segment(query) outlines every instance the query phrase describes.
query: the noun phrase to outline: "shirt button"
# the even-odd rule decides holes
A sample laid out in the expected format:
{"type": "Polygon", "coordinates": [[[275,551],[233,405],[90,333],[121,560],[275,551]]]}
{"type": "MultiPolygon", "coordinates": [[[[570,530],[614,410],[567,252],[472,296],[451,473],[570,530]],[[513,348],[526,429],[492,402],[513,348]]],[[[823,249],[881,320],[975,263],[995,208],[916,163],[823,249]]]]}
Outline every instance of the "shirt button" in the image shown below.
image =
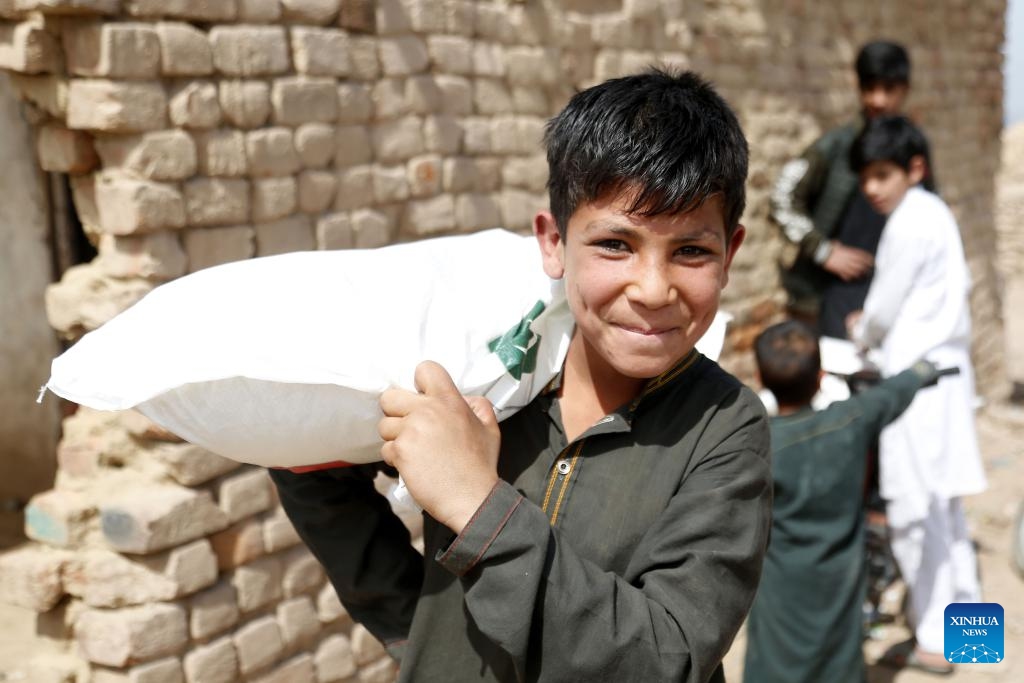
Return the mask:
{"type": "Polygon", "coordinates": [[[571,463],[567,460],[564,459],[557,462],[557,469],[560,474],[564,475],[568,474],[571,470],[571,463]]]}

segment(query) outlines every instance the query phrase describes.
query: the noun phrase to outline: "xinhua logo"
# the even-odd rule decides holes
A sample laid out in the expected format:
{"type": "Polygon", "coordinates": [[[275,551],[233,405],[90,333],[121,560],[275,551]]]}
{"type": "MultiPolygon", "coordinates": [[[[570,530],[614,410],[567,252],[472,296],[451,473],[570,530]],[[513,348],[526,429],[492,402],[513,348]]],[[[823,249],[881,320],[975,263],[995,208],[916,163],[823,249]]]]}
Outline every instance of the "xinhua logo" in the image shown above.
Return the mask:
{"type": "Polygon", "coordinates": [[[1000,663],[1004,657],[1004,608],[996,603],[954,603],[947,606],[944,614],[945,622],[944,641],[946,658],[949,662],[962,664],[1000,663]]]}

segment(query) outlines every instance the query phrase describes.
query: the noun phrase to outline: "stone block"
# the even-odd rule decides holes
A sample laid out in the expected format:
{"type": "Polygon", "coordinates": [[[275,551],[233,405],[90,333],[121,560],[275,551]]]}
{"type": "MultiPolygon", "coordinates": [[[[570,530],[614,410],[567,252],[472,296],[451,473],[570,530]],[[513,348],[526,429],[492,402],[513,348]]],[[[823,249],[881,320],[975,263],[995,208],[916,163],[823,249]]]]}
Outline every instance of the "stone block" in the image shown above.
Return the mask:
{"type": "Polygon", "coordinates": [[[502,169],[502,178],[504,186],[512,188],[520,188],[539,193],[545,191],[548,174],[548,167],[546,158],[542,153],[529,157],[514,157],[506,159],[502,169]]]}
{"type": "Polygon", "coordinates": [[[273,76],[287,72],[291,67],[291,61],[287,35],[283,26],[246,26],[217,26],[211,29],[209,37],[212,48],[214,65],[218,71],[228,76],[246,77],[261,76],[273,76]]]}
{"type": "Polygon", "coordinates": [[[52,75],[26,75],[10,71],[7,75],[12,86],[22,99],[44,111],[55,118],[62,119],[66,117],[68,92],[68,82],[65,77],[52,75]]]}
{"type": "Polygon", "coordinates": [[[373,662],[362,667],[359,672],[358,677],[359,683],[390,683],[396,679],[398,674],[398,664],[390,658],[385,656],[373,662]]]}
{"type": "Polygon", "coordinates": [[[160,75],[161,47],[157,33],[151,25],[137,22],[107,22],[96,20],[69,22],[63,32],[63,41],[67,70],[74,75],[118,79],[154,79],[160,75]]]}
{"type": "Polygon", "coordinates": [[[187,23],[181,22],[158,22],[155,29],[160,45],[160,70],[164,76],[201,76],[210,74],[214,72],[212,52],[206,33],[187,23]]]}
{"type": "Polygon", "coordinates": [[[320,26],[329,24],[337,17],[342,0],[280,0],[283,11],[283,17],[288,23],[305,24],[320,26]]]}
{"type": "MultiPolygon", "coordinates": [[[[211,452],[199,446],[188,443],[161,443],[150,448],[150,454],[165,467],[166,471],[176,482],[185,486],[197,486],[241,467],[239,463],[211,452]]],[[[222,229],[207,229],[203,232],[216,233],[210,237],[217,237],[217,232],[236,230],[236,228],[224,228],[222,229]]],[[[186,250],[189,232],[185,237],[186,243],[186,250]]],[[[251,249],[251,232],[249,236],[251,249]]]]}
{"type": "Polygon", "coordinates": [[[525,114],[546,117],[550,114],[550,107],[545,90],[529,86],[516,85],[511,87],[511,94],[514,111],[521,114],[525,114]]]}
{"type": "Polygon", "coordinates": [[[28,538],[53,546],[64,547],[74,547],[83,543],[89,534],[96,528],[95,521],[97,513],[95,504],[83,494],[71,491],[50,490],[36,495],[31,498],[25,510],[25,533],[28,538]]]}
{"type": "Polygon", "coordinates": [[[231,582],[235,589],[239,608],[243,615],[278,601],[282,598],[282,564],[279,558],[271,556],[256,560],[248,564],[237,568],[231,578],[231,582]]]}
{"type": "Polygon", "coordinates": [[[263,525],[257,520],[250,519],[241,521],[210,537],[210,542],[217,559],[217,567],[222,570],[228,570],[233,569],[257,559],[265,554],[263,535],[263,525]]]}
{"type": "Polygon", "coordinates": [[[98,164],[98,157],[90,135],[81,131],[73,131],[59,125],[50,124],[39,127],[36,142],[37,159],[43,171],[73,174],[82,174],[91,170],[98,164]]]}
{"type": "Polygon", "coordinates": [[[282,127],[271,127],[248,132],[246,136],[246,149],[249,162],[251,175],[258,177],[291,175],[301,170],[301,162],[294,146],[292,129],[282,127]]]}
{"type": "Polygon", "coordinates": [[[233,683],[238,680],[239,669],[238,664],[238,658],[233,640],[227,636],[204,645],[200,645],[186,654],[183,660],[185,675],[189,683],[233,683]]]}
{"type": "MultiPolygon", "coordinates": [[[[185,249],[188,256],[190,272],[194,272],[205,268],[250,258],[255,254],[255,230],[250,226],[229,226],[231,227],[211,228],[185,231],[183,238],[185,249]]],[[[194,469],[188,466],[182,468],[183,474],[179,475],[184,479],[191,477],[195,473],[204,471],[207,460],[205,458],[194,461],[202,466],[194,469]]],[[[225,472],[219,472],[212,474],[211,479],[225,472]]],[[[197,485],[184,481],[178,481],[185,485],[197,485]]],[[[174,478],[174,465],[169,465],[174,478]]],[[[220,463],[226,467],[228,463],[220,463]]]]}
{"type": "Polygon", "coordinates": [[[291,215],[297,208],[297,186],[296,179],[292,176],[282,176],[284,177],[256,178],[252,180],[252,219],[254,223],[260,223],[272,221],[291,215]]]}
{"type": "Polygon", "coordinates": [[[68,93],[67,122],[68,128],[115,132],[137,132],[164,129],[167,122],[167,95],[160,83],[140,82],[120,82],[98,79],[75,79],[70,82],[68,93]]]}
{"type": "Polygon", "coordinates": [[[181,130],[163,130],[135,135],[100,135],[95,138],[95,148],[105,169],[120,169],[156,181],[182,180],[195,174],[197,167],[197,151],[192,136],[181,130]]]}
{"type": "Polygon", "coordinates": [[[443,109],[444,95],[433,75],[416,75],[405,79],[405,99],[412,113],[427,114],[439,112],[443,109]]]}
{"type": "Polygon", "coordinates": [[[177,234],[164,231],[136,236],[122,236],[105,234],[100,237],[98,247],[98,256],[94,263],[106,274],[115,278],[143,278],[166,281],[179,277],[187,272],[187,257],[177,234]]]}
{"type": "Polygon", "coordinates": [[[222,112],[219,100],[217,86],[210,82],[200,81],[189,81],[175,87],[171,94],[168,107],[170,120],[173,125],[191,129],[202,129],[213,128],[219,125],[222,119],[222,112]]]}
{"type": "Polygon", "coordinates": [[[447,156],[459,153],[463,146],[464,129],[461,123],[453,116],[442,115],[426,117],[423,123],[423,137],[425,151],[431,152],[447,156]]]}
{"type": "Polygon", "coordinates": [[[356,662],[360,666],[365,666],[386,655],[386,651],[384,647],[365,627],[360,624],[356,624],[351,630],[350,641],[352,649],[356,662]]]}
{"type": "Polygon", "coordinates": [[[425,71],[429,65],[430,59],[425,40],[418,36],[406,35],[401,37],[389,38],[381,38],[378,43],[379,57],[382,73],[387,76],[404,76],[425,71]]]}
{"type": "Polygon", "coordinates": [[[0,554],[0,602],[14,605],[42,613],[51,610],[64,595],[62,576],[63,567],[74,556],[69,553],[37,545],[25,545],[0,554]]]}
{"type": "Polygon", "coordinates": [[[545,87],[555,85],[561,76],[560,70],[559,53],[557,49],[532,46],[514,46],[506,48],[505,52],[508,83],[518,85],[528,85],[545,87]]]}
{"type": "Polygon", "coordinates": [[[195,226],[231,225],[248,221],[250,213],[250,188],[248,180],[238,179],[197,177],[183,184],[188,225],[195,226]]]}
{"type": "MultiPolygon", "coordinates": [[[[120,10],[120,0],[4,0],[12,13],[20,13],[37,11],[44,14],[79,16],[98,15],[116,15],[120,10]]],[[[0,7],[4,7],[4,3],[0,2],[0,7]]]]}
{"type": "Polygon", "coordinates": [[[290,29],[293,61],[297,72],[309,76],[328,76],[337,78],[346,76],[350,70],[349,47],[348,35],[342,30],[331,28],[318,28],[302,26],[295,26],[290,29]]]}
{"type": "MultiPolygon", "coordinates": [[[[94,668],[92,672],[90,683],[185,683],[184,673],[180,659],[176,657],[165,658],[124,669],[94,668]]],[[[76,680],[76,674],[72,672],[67,678],[46,679],[56,683],[76,680]]]]}
{"type": "Polygon", "coordinates": [[[372,117],[378,121],[397,118],[409,114],[412,110],[407,98],[406,79],[402,78],[383,78],[373,84],[371,93],[372,107],[372,117]]]}
{"type": "Polygon", "coordinates": [[[373,115],[374,107],[369,87],[359,83],[348,82],[339,84],[337,90],[339,107],[337,120],[339,124],[345,124],[364,123],[369,121],[373,115]]]}
{"type": "Polygon", "coordinates": [[[255,225],[257,250],[257,256],[263,256],[298,251],[307,251],[315,249],[315,242],[313,226],[310,217],[305,215],[296,215],[281,220],[255,225]]]}
{"type": "Polygon", "coordinates": [[[319,214],[329,209],[334,200],[337,184],[336,174],[326,170],[305,170],[298,177],[298,209],[304,213],[319,214]]]}
{"type": "Polygon", "coordinates": [[[142,606],[113,610],[87,609],[79,615],[74,626],[75,636],[83,654],[89,661],[108,666],[121,667],[179,653],[188,642],[186,610],[180,605],[164,604],[150,604],[142,606]]]}
{"type": "Polygon", "coordinates": [[[188,600],[187,604],[189,611],[189,628],[192,639],[203,640],[223,632],[236,624],[239,619],[239,611],[234,587],[227,580],[222,580],[210,588],[194,595],[188,600]]]}
{"type": "Polygon", "coordinates": [[[435,82],[442,94],[441,108],[443,113],[455,116],[465,116],[473,113],[473,88],[472,83],[469,79],[462,76],[454,76],[441,74],[434,77],[435,82]]]}
{"type": "Polygon", "coordinates": [[[547,208],[546,196],[533,194],[517,190],[503,190],[500,196],[499,202],[501,207],[502,217],[501,225],[509,230],[527,230],[531,228],[534,215],[538,211],[547,208]]]}
{"type": "Polygon", "coordinates": [[[463,119],[460,123],[462,127],[462,149],[467,153],[473,155],[484,155],[493,153],[491,134],[492,127],[490,118],[484,117],[471,117],[463,119]]]}
{"type": "Polygon", "coordinates": [[[418,117],[409,117],[394,121],[381,123],[371,127],[371,137],[375,158],[381,162],[403,162],[423,152],[424,148],[423,124],[418,117]]]}
{"type": "Polygon", "coordinates": [[[275,79],[271,92],[271,99],[274,122],[281,125],[294,126],[310,122],[332,123],[337,119],[338,102],[336,81],[332,78],[300,76],[275,79]]]}
{"type": "Polygon", "coordinates": [[[380,35],[397,35],[411,32],[412,28],[405,3],[401,0],[377,0],[373,3],[376,10],[376,32],[380,35]]]}
{"type": "Polygon", "coordinates": [[[108,499],[100,505],[101,526],[104,539],[114,550],[140,554],[149,554],[205,536],[225,528],[228,523],[227,517],[214,503],[208,492],[167,485],[143,487],[139,490],[126,492],[108,499]]]}
{"type": "Polygon", "coordinates": [[[351,221],[355,248],[377,248],[388,244],[392,241],[393,225],[394,221],[385,213],[370,209],[359,209],[351,213],[351,221]]]}
{"type": "Polygon", "coordinates": [[[261,126],[269,120],[271,109],[269,85],[264,81],[222,80],[219,87],[219,101],[225,120],[235,126],[246,129],[257,128],[261,126]]]}
{"type": "Polygon", "coordinates": [[[222,22],[231,21],[236,18],[236,0],[125,0],[125,10],[133,16],[152,18],[157,17],[168,17],[192,20],[203,22],[222,22]]]}
{"type": "Polygon", "coordinates": [[[456,227],[461,231],[472,231],[502,227],[499,203],[493,196],[486,194],[462,194],[455,197],[455,209],[456,227]]]}
{"type": "Polygon", "coordinates": [[[380,62],[378,56],[377,37],[350,35],[349,46],[350,78],[360,81],[372,81],[378,78],[381,72],[380,62]]]}
{"type": "Polygon", "coordinates": [[[343,211],[361,208],[365,205],[368,197],[373,197],[374,191],[374,176],[372,167],[365,165],[339,169],[337,176],[337,188],[334,205],[335,211],[343,211]]]}
{"type": "Polygon", "coordinates": [[[376,14],[376,0],[342,0],[339,11],[338,22],[341,27],[353,32],[366,33],[377,33],[376,14]]]}
{"type": "Polygon", "coordinates": [[[354,247],[354,238],[350,216],[346,213],[331,213],[318,218],[315,226],[317,250],[326,250],[349,249],[354,247]]]}
{"type": "Polygon", "coordinates": [[[454,198],[450,195],[446,194],[427,199],[410,201],[406,204],[403,219],[402,229],[405,233],[418,236],[427,236],[452,230],[456,227],[454,198]]]}
{"type": "Polygon", "coordinates": [[[340,126],[335,130],[334,163],[336,167],[343,168],[368,163],[373,160],[374,152],[369,127],[360,125],[340,126]]]}
{"type": "Polygon", "coordinates": [[[486,78],[503,78],[506,74],[506,62],[503,45],[488,42],[478,41],[473,43],[473,75],[486,78]]]}
{"type": "Polygon", "coordinates": [[[306,123],[297,127],[293,136],[293,143],[301,164],[307,168],[317,169],[327,167],[334,157],[336,131],[334,126],[323,123],[306,123]]]}
{"type": "Polygon", "coordinates": [[[280,0],[236,0],[237,8],[237,18],[240,23],[275,23],[281,18],[282,12],[280,0]]]}
{"type": "Polygon", "coordinates": [[[472,41],[468,38],[463,36],[441,35],[428,35],[427,40],[427,50],[433,65],[439,72],[461,75],[471,75],[473,71],[473,50],[472,41]]]}
{"type": "Polygon", "coordinates": [[[410,195],[408,175],[405,165],[397,165],[393,166],[373,166],[373,198],[375,202],[382,204],[405,201],[410,195]]]}
{"type": "Polygon", "coordinates": [[[302,596],[279,603],[276,608],[276,615],[285,649],[292,649],[308,646],[318,636],[321,626],[313,602],[309,597],[302,596]]]}
{"type": "Polygon", "coordinates": [[[60,48],[55,38],[37,21],[30,21],[14,24],[0,24],[0,68],[24,74],[60,73],[60,48]]]}
{"type": "Polygon", "coordinates": [[[114,171],[97,174],[95,181],[95,193],[100,223],[99,227],[103,232],[114,235],[127,235],[185,226],[185,204],[180,190],[174,185],[139,179],[114,171]]]}
{"type": "Polygon", "coordinates": [[[91,264],[84,264],[67,269],[59,282],[49,286],[45,293],[46,317],[53,328],[66,337],[74,338],[89,330],[95,329],[132,305],[154,288],[152,281],[140,279],[116,279],[103,274],[99,268],[91,264]]]}
{"type": "Polygon", "coordinates": [[[312,655],[308,653],[300,653],[274,668],[268,673],[253,680],[253,683],[292,683],[300,681],[313,681],[317,679],[312,655]]]}
{"type": "Polygon", "coordinates": [[[323,568],[319,562],[305,546],[297,546],[283,554],[283,572],[281,580],[282,589],[285,597],[290,598],[300,595],[314,592],[323,584],[325,577],[323,568]]]}
{"type": "Polygon", "coordinates": [[[330,583],[326,583],[320,590],[317,595],[316,602],[318,618],[323,624],[343,623],[351,620],[351,618],[339,599],[335,590],[330,583]]]}
{"type": "Polygon", "coordinates": [[[477,114],[494,116],[508,113],[512,111],[514,106],[510,90],[508,86],[503,80],[490,78],[476,78],[473,85],[473,101],[474,109],[477,114]]]}
{"type": "Polygon", "coordinates": [[[264,547],[267,553],[272,553],[298,545],[302,541],[291,522],[281,508],[277,508],[264,519],[262,528],[264,547]]]}
{"type": "Polygon", "coordinates": [[[245,134],[241,131],[234,129],[217,129],[198,132],[194,135],[198,161],[198,168],[200,173],[208,176],[231,177],[245,176],[248,172],[248,162],[246,153],[245,134]]]}
{"type": "Polygon", "coordinates": [[[355,675],[358,669],[350,641],[344,634],[333,634],[321,641],[316,650],[314,657],[319,683],[329,683],[346,679],[355,675]]]}
{"type": "Polygon", "coordinates": [[[272,483],[266,469],[262,468],[251,468],[222,479],[217,486],[217,502],[232,523],[246,517],[260,513],[270,508],[274,504],[271,491],[272,483]]]}
{"type": "Polygon", "coordinates": [[[407,163],[407,172],[410,195],[416,198],[430,197],[437,194],[441,191],[442,175],[442,159],[438,154],[416,156],[407,163]]]}

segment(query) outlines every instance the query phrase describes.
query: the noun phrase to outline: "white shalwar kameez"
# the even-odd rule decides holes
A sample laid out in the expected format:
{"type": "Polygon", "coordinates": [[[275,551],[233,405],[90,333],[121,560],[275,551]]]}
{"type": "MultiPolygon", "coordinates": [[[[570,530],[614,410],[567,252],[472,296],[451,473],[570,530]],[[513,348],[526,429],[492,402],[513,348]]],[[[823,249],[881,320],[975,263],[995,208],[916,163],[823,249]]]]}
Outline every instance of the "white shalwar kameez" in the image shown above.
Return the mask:
{"type": "Polygon", "coordinates": [[[896,374],[924,357],[942,367],[959,367],[960,375],[941,378],[936,386],[921,390],[905,413],[882,432],[879,446],[880,492],[886,503],[893,553],[910,590],[910,605],[918,646],[928,652],[943,652],[944,610],[948,603],[981,601],[976,562],[959,497],[984,491],[987,486],[976,438],[974,419],[974,379],[970,356],[969,274],[956,221],[946,204],[934,194],[917,187],[911,188],[886,223],[877,251],[874,277],[854,337],[858,342],[881,350],[880,368],[885,376],[896,374]]]}

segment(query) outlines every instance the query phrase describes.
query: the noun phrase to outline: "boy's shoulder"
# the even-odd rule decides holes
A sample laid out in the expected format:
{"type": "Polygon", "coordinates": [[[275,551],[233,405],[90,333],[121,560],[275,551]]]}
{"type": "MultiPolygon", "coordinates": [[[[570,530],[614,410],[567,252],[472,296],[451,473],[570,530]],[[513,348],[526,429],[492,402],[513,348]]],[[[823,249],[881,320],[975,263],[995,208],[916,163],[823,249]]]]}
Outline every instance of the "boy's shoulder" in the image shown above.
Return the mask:
{"type": "Polygon", "coordinates": [[[934,239],[942,236],[942,228],[957,227],[956,219],[949,207],[941,197],[920,187],[912,187],[890,218],[887,228],[891,225],[893,231],[902,231],[919,238],[927,238],[934,239]]]}
{"type": "Polygon", "coordinates": [[[687,415],[696,418],[703,414],[707,420],[722,419],[722,415],[735,416],[744,415],[753,419],[762,419],[767,425],[767,415],[763,404],[754,391],[713,360],[700,354],[693,367],[676,381],[667,386],[665,394],[657,403],[661,410],[679,415],[687,415]]]}

